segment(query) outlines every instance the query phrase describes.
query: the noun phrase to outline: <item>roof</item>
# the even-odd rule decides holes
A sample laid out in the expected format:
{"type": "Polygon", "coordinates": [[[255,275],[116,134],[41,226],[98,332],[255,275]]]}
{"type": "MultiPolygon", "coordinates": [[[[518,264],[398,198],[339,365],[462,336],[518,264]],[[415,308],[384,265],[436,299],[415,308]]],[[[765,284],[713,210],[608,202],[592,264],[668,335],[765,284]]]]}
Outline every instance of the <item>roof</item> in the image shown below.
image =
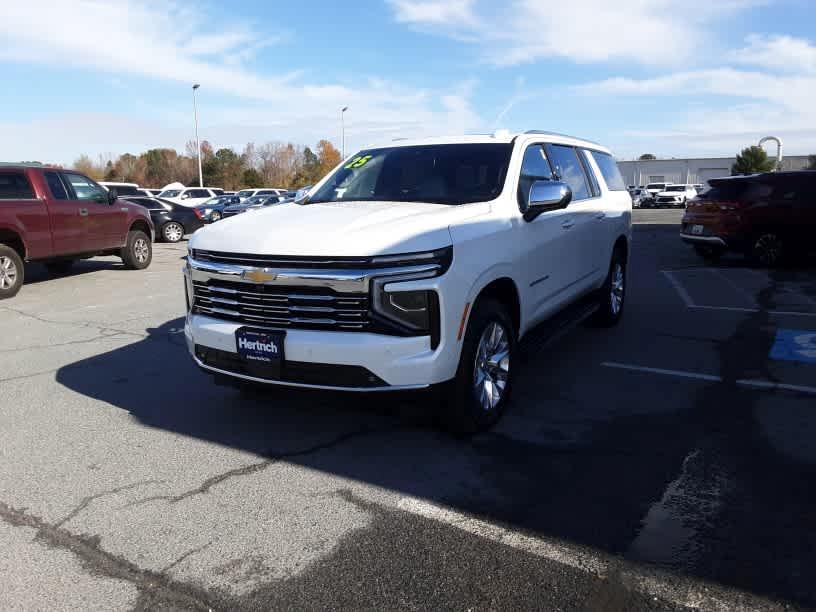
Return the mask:
{"type": "Polygon", "coordinates": [[[593,149],[609,153],[608,148],[595,142],[580,138],[554,132],[542,130],[530,130],[523,132],[511,132],[507,130],[498,130],[492,133],[487,133],[460,135],[419,138],[396,138],[388,142],[365,148],[378,148],[412,146],[453,144],[512,143],[518,138],[536,139],[536,137],[543,136],[549,142],[560,144],[566,144],[593,149]]]}

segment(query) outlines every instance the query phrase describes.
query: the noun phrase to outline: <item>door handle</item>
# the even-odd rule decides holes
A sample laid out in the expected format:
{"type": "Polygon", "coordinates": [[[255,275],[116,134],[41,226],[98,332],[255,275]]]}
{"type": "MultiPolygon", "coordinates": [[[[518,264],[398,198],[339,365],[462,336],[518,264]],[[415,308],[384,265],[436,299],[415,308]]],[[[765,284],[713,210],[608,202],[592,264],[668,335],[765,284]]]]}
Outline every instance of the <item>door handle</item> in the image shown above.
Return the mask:
{"type": "Polygon", "coordinates": [[[82,216],[87,216],[88,214],[88,209],[86,208],[80,208],[79,211],[79,215],[82,216]]]}
{"type": "Polygon", "coordinates": [[[563,229],[567,230],[572,228],[575,223],[572,219],[568,219],[563,221],[561,225],[563,229]]]}

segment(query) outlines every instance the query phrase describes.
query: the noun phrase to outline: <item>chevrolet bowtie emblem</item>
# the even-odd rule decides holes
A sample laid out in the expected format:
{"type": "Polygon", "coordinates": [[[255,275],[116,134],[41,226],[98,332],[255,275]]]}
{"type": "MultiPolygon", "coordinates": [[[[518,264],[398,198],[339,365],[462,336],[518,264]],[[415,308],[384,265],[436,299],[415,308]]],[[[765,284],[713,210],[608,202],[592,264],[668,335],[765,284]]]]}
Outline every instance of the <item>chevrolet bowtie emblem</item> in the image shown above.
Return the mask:
{"type": "Polygon", "coordinates": [[[267,268],[262,269],[244,270],[241,275],[242,279],[245,280],[257,283],[264,283],[276,280],[277,274],[268,270],[267,268]]]}

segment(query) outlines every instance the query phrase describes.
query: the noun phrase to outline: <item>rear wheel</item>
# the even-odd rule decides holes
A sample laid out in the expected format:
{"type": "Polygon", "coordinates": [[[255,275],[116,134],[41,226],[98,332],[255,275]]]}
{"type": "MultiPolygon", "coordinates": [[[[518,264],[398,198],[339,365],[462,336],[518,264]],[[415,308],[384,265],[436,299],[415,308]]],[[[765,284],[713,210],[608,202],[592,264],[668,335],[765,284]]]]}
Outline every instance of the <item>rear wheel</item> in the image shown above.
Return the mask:
{"type": "Polygon", "coordinates": [[[5,299],[10,298],[17,294],[23,284],[24,276],[24,264],[19,254],[13,248],[0,244],[0,299],[5,299]]]}
{"type": "Polygon", "coordinates": [[[599,306],[593,317],[593,323],[603,327],[611,327],[618,323],[623,313],[625,304],[627,279],[626,262],[620,248],[616,248],[613,253],[607,278],[600,290],[599,306]]]}
{"type": "Polygon", "coordinates": [[[784,246],[782,241],[778,235],[774,233],[767,233],[759,236],[755,241],[751,250],[751,258],[755,263],[764,267],[774,267],[780,263],[784,254],[784,246]]]}
{"type": "Polygon", "coordinates": [[[49,273],[54,274],[64,274],[68,273],[72,269],[74,262],[73,260],[60,260],[46,263],[45,266],[49,273]]]}
{"type": "Polygon", "coordinates": [[[514,375],[516,336],[514,325],[504,306],[494,299],[488,298],[478,301],[470,318],[464,338],[459,365],[455,379],[449,383],[446,406],[447,425],[453,432],[465,434],[486,430],[496,423],[504,412],[511,392],[514,375]]]}
{"type": "Polygon", "coordinates": [[[162,227],[161,234],[164,241],[172,243],[180,242],[184,235],[184,228],[180,223],[172,221],[164,224],[162,227]]]}
{"type": "Polygon", "coordinates": [[[150,238],[143,231],[137,230],[129,232],[126,245],[121,252],[121,257],[126,267],[129,269],[139,270],[147,268],[150,264],[152,259],[152,246],[150,238]]]}

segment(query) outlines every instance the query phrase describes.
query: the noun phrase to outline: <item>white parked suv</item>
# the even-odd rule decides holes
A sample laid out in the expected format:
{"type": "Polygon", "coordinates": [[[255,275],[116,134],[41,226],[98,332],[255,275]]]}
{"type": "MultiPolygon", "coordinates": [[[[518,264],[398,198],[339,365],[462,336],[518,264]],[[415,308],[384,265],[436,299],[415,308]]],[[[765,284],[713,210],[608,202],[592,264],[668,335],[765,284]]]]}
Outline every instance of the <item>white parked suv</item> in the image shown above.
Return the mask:
{"type": "Polygon", "coordinates": [[[450,425],[463,432],[489,428],[504,411],[518,367],[516,349],[520,338],[574,303],[595,305],[594,319],[602,325],[614,325],[623,313],[631,235],[631,200],[610,151],[596,143],[546,132],[533,132],[397,142],[361,151],[343,162],[302,199],[237,216],[199,230],[191,239],[184,273],[187,307],[185,340],[196,363],[220,383],[280,385],[354,391],[384,391],[441,386],[448,399],[444,404],[450,425]]]}
{"type": "Polygon", "coordinates": [[[156,196],[184,206],[193,207],[205,202],[211,198],[222,194],[224,190],[209,188],[189,187],[191,188],[172,188],[163,190],[156,196]]]}
{"type": "Polygon", "coordinates": [[[696,189],[690,185],[679,184],[675,185],[667,185],[663,191],[658,193],[655,197],[655,203],[657,207],[666,206],[684,208],[687,201],[694,198],[698,195],[696,189]]]}

